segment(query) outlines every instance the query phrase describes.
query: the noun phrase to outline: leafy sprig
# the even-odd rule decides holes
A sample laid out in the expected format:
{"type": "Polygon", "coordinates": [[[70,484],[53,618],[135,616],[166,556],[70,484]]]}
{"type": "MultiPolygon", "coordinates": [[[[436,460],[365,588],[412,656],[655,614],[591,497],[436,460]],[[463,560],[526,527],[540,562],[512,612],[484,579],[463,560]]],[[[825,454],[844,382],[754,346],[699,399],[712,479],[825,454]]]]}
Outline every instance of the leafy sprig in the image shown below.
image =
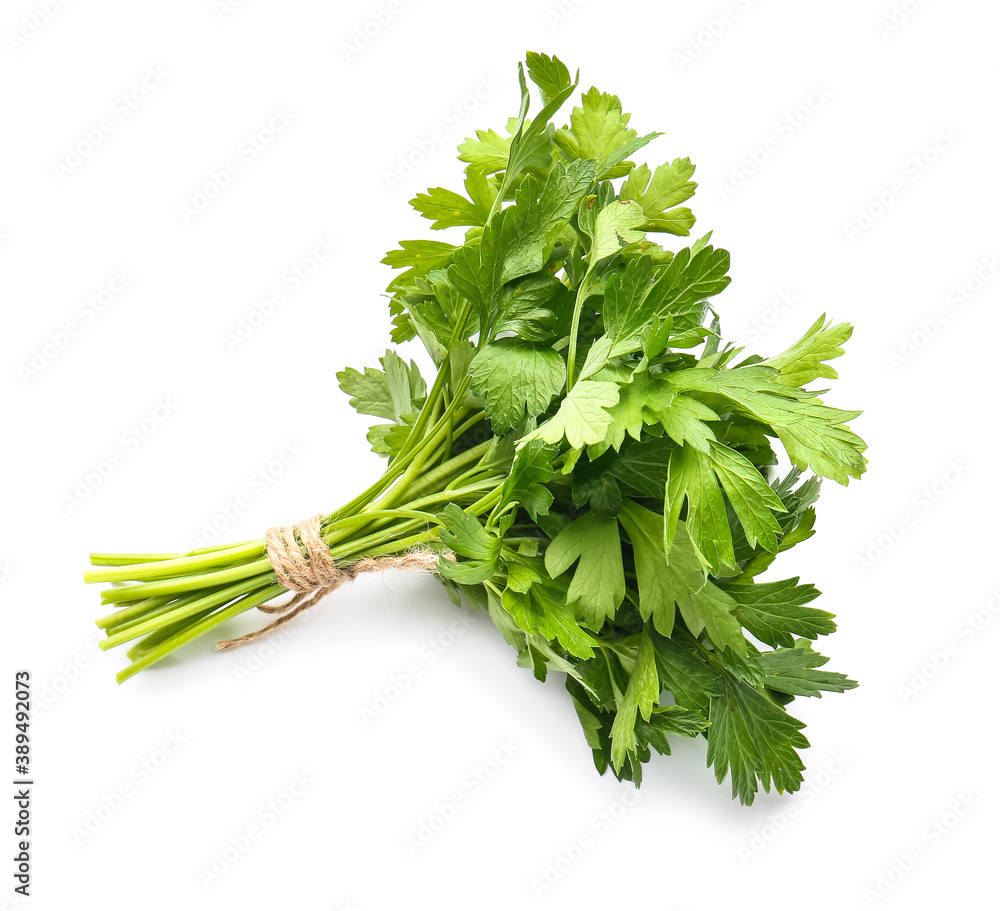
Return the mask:
{"type": "Polygon", "coordinates": [[[639,138],[616,96],[589,89],[561,129],[546,123],[571,86],[568,69],[556,59],[529,53],[528,71],[546,105],[532,122],[524,80],[520,112],[508,138],[486,132],[462,145],[467,187],[481,186],[494,214],[484,225],[456,221],[478,201],[439,189],[412,201],[437,229],[466,224],[471,230],[432,278],[438,290],[463,297],[475,318],[447,339],[412,302],[424,289],[419,280],[397,279],[392,287],[397,324],[447,350],[455,343],[472,346],[470,394],[480,401],[494,433],[512,447],[511,475],[495,508],[481,521],[455,510],[448,513],[444,538],[459,556],[456,565],[442,568],[447,585],[490,612],[540,680],[551,670],[564,671],[598,767],[638,782],[650,749],[669,753],[667,735],[708,734],[710,759],[721,779],[731,774],[734,793],[749,804],[757,787],[796,790],[801,779],[802,725],[785,711],[787,697],[848,689],[854,682],[816,669],[823,660],[804,643],[835,628],[832,615],[809,605],[820,593],[797,579],[757,582],[777,554],[812,533],[815,480],[798,481],[806,469],[843,484],[864,472],[864,444],[846,425],[859,413],[828,407],[807,384],[837,376],[828,361],[842,354],[851,327],[820,320],[789,350],[762,360],[722,341],[717,322],[706,328],[707,302],[728,287],[730,256],[704,236],[689,246],[664,250],[650,235],[688,236],[696,220],[685,204],[695,192],[694,166],[684,157],[651,168],[627,160],[658,133],[639,138]],[[782,480],[771,477],[782,449],[795,468],[782,480]],[[452,218],[427,205],[428,197],[455,199],[452,218]]]}
{"type": "MultiPolygon", "coordinates": [[[[379,419],[367,438],[389,464],[382,480],[322,521],[322,537],[339,563],[426,547],[449,552],[439,574],[453,600],[483,608],[537,679],[563,675],[597,768],[638,784],[652,752],[670,754],[670,738],[705,736],[718,781],[730,778],[734,795],[749,805],[759,788],[794,792],[802,781],[803,724],[786,710],[793,698],[847,690],[856,683],[827,670],[812,641],[835,630],[833,615],[812,605],[820,592],[794,577],[760,580],[781,553],[812,536],[821,477],[845,484],[865,471],[864,443],[847,425],[860,414],[827,405],[810,383],[837,378],[829,362],[842,354],[852,328],[820,317],[792,347],[769,357],[751,356],[725,339],[710,303],[730,285],[730,255],[706,234],[687,244],[696,219],[686,204],[697,190],[691,160],[677,157],[652,168],[631,159],[660,133],[638,135],[617,96],[588,88],[560,127],[559,113],[580,82],[559,59],[531,52],[518,71],[521,103],[504,131],[482,130],[458,148],[466,167],[461,190],[433,187],[410,202],[435,231],[453,231],[452,241],[404,240],[383,261],[397,272],[388,289],[395,344],[419,339],[435,369],[433,382],[391,348],[376,367],[343,370],[337,378],[355,408],[379,419]],[[541,98],[540,111],[532,117],[531,82],[541,98]],[[779,457],[792,467],[779,477],[779,457]]],[[[231,548],[185,555],[95,555],[93,581],[132,581],[104,593],[120,610],[101,621],[112,645],[142,637],[121,680],[196,636],[281,592],[256,541],[231,548]]]]}

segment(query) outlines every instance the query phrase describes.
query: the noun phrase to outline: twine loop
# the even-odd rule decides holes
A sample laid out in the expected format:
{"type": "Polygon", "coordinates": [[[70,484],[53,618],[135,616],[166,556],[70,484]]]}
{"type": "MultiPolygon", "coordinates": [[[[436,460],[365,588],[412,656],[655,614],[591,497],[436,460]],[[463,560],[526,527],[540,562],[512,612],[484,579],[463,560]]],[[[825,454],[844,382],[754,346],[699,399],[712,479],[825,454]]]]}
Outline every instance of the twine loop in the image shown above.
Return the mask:
{"type": "Polygon", "coordinates": [[[342,576],[349,575],[337,566],[320,535],[321,516],[317,515],[290,527],[270,527],[266,533],[266,550],[268,558],[281,584],[289,590],[301,594],[338,586],[345,580],[342,576]]]}
{"type": "Polygon", "coordinates": [[[418,550],[390,556],[366,557],[346,566],[337,566],[320,534],[322,515],[316,515],[293,526],[268,528],[265,536],[267,557],[281,585],[293,593],[293,597],[284,603],[259,605],[258,610],[279,617],[266,626],[241,637],[217,642],[216,649],[228,649],[260,639],[316,604],[347,581],[352,581],[360,574],[395,569],[431,572],[438,566],[439,554],[429,550],[418,550]]]}

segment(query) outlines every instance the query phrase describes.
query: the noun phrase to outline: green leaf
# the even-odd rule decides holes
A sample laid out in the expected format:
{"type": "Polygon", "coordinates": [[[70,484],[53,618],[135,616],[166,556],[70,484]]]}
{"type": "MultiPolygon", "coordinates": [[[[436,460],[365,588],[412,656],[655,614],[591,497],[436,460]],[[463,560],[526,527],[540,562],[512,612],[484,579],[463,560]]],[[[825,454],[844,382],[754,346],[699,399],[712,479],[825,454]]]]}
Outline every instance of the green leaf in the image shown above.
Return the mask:
{"type": "Polygon", "coordinates": [[[525,509],[533,520],[537,521],[540,515],[547,515],[553,502],[553,495],[545,486],[553,477],[553,462],[557,453],[555,447],[546,444],[539,440],[533,440],[525,445],[516,453],[510,473],[502,487],[501,506],[515,502],[525,509]]]}
{"type": "Polygon", "coordinates": [[[579,466],[573,478],[572,489],[572,497],[573,505],[578,508],[588,506],[596,513],[602,516],[616,516],[622,505],[622,495],[617,482],[610,469],[582,471],[579,466]]]}
{"type": "Polygon", "coordinates": [[[545,569],[555,579],[577,562],[577,567],[570,582],[567,597],[569,603],[578,607],[586,626],[596,631],[602,627],[607,617],[613,617],[624,598],[625,587],[621,545],[617,519],[602,517],[591,511],[578,518],[560,532],[545,549],[545,569]]]}
{"type": "Polygon", "coordinates": [[[746,655],[747,645],[739,622],[734,616],[733,611],[737,606],[731,597],[712,582],[707,582],[696,594],[678,599],[679,608],[686,625],[693,634],[697,635],[704,629],[710,640],[720,648],[729,648],[737,655],[746,655]]]}
{"type": "Polygon", "coordinates": [[[453,191],[438,187],[429,189],[426,194],[418,194],[410,203],[422,216],[433,221],[432,229],[441,229],[458,226],[484,226],[489,214],[488,210],[453,191]]]}
{"type": "Polygon", "coordinates": [[[589,256],[590,261],[593,265],[607,257],[618,253],[621,248],[642,239],[643,232],[637,228],[644,223],[645,217],[639,205],[629,200],[617,200],[602,209],[596,220],[593,241],[589,256]]]}
{"type": "Polygon", "coordinates": [[[566,377],[564,361],[557,351],[534,345],[516,338],[502,338],[481,348],[472,361],[470,369],[471,388],[475,394],[485,398],[485,412],[497,435],[505,434],[519,425],[527,418],[536,417],[547,409],[551,401],[563,388],[566,377]]]}
{"type": "Polygon", "coordinates": [[[544,54],[529,51],[526,56],[529,77],[538,87],[542,96],[543,104],[547,104],[567,89],[571,87],[573,82],[568,69],[565,64],[556,57],[550,57],[544,54]]]}
{"type": "Polygon", "coordinates": [[[630,139],[614,150],[604,155],[598,160],[597,177],[602,180],[620,177],[628,173],[632,167],[632,163],[625,160],[632,154],[663,134],[659,132],[654,132],[641,137],[637,136],[630,139]]]}
{"type": "Polygon", "coordinates": [[[603,336],[592,343],[588,351],[587,357],[577,379],[586,379],[601,373],[608,364],[611,350],[611,343],[607,336],[603,336]]]}
{"type": "Polygon", "coordinates": [[[812,650],[807,643],[800,640],[795,647],[779,649],[761,654],[761,662],[765,673],[764,684],[770,689],[795,696],[821,697],[823,691],[842,693],[858,686],[857,682],[848,678],[844,674],[817,670],[828,662],[828,658],[812,650]]]}
{"type": "Polygon", "coordinates": [[[612,356],[637,349],[641,333],[649,321],[643,305],[652,277],[652,258],[643,254],[630,261],[623,272],[611,275],[606,283],[603,310],[605,328],[613,344],[610,352],[612,356]]]}
{"type": "MultiPolygon", "coordinates": [[[[443,269],[433,269],[425,276],[415,278],[411,284],[395,288],[390,304],[390,311],[394,318],[393,342],[407,341],[417,333],[438,367],[446,351],[454,346],[452,339],[455,333],[455,320],[465,309],[465,301],[448,279],[447,271],[443,269]]],[[[474,318],[466,322],[464,334],[466,338],[479,328],[474,318]]]]}
{"type": "Polygon", "coordinates": [[[585,703],[574,694],[572,698],[576,709],[578,718],[584,731],[586,741],[593,751],[596,766],[601,775],[607,770],[607,763],[603,760],[603,750],[601,740],[602,723],[599,717],[591,711],[592,705],[589,701],[585,703]]]}
{"type": "Polygon", "coordinates": [[[844,351],[841,346],[852,336],[853,327],[847,323],[833,324],[827,321],[823,313],[802,338],[781,355],[766,360],[762,363],[777,370],[779,380],[788,385],[798,387],[804,386],[818,378],[835,379],[838,375],[836,370],[824,362],[842,355],[844,351]]]}
{"type": "Polygon", "coordinates": [[[722,694],[713,697],[709,711],[708,748],[708,764],[715,766],[716,778],[721,783],[729,773],[732,783],[732,793],[745,805],[752,805],[759,784],[769,793],[772,786],[780,793],[797,791],[801,783],[804,765],[796,750],[808,747],[808,742],[801,732],[802,723],[786,713],[784,709],[758,690],[726,675],[722,694]]]}
{"type": "Polygon", "coordinates": [[[569,222],[594,180],[594,163],[590,161],[578,161],[566,164],[558,163],[553,166],[536,201],[537,184],[531,176],[521,183],[516,196],[515,205],[504,211],[502,242],[505,248],[504,280],[508,281],[521,276],[536,272],[544,266],[552,247],[555,234],[569,222]]]}
{"type": "Polygon", "coordinates": [[[363,374],[352,368],[348,368],[336,374],[341,390],[350,397],[350,403],[359,413],[371,415],[395,421],[396,415],[383,371],[366,366],[363,374]]]}
{"type": "Polygon", "coordinates": [[[722,679],[719,673],[689,644],[682,640],[653,636],[657,665],[661,685],[672,693],[677,704],[699,712],[707,711],[712,697],[722,693],[722,679]]]}
{"type": "Polygon", "coordinates": [[[501,538],[488,532],[475,516],[465,512],[455,504],[450,504],[440,513],[443,524],[440,534],[442,543],[457,555],[467,559],[461,561],[441,560],[439,564],[441,574],[461,584],[469,585],[483,582],[492,577],[498,568],[501,545],[501,538]]]}
{"type": "Polygon", "coordinates": [[[689,179],[694,175],[695,167],[688,158],[679,158],[668,164],[660,165],[651,175],[648,166],[641,164],[634,168],[623,185],[621,193],[622,198],[635,200],[649,217],[657,217],[668,209],[678,206],[689,199],[694,193],[698,185],[689,179]]]}
{"type": "Polygon", "coordinates": [[[528,636],[516,623],[511,615],[503,606],[500,593],[490,588],[487,594],[487,605],[491,619],[503,636],[506,642],[510,645],[520,654],[526,649],[528,636]]]}
{"type": "Polygon", "coordinates": [[[565,288],[559,280],[542,272],[509,282],[501,290],[498,307],[499,317],[493,330],[494,335],[504,332],[513,332],[526,341],[551,343],[555,316],[551,308],[560,292],[564,292],[565,288]]]}
{"type": "Polygon", "coordinates": [[[691,540],[712,574],[721,576],[723,567],[734,567],[735,561],[732,538],[727,518],[724,500],[710,461],[704,454],[688,446],[679,446],[674,449],[669,463],[666,496],[667,507],[665,533],[668,547],[673,540],[680,516],[686,501],[687,509],[685,524],[691,540]]]}
{"type": "Polygon", "coordinates": [[[742,655],[734,653],[731,649],[717,649],[714,654],[716,659],[725,671],[737,680],[756,688],[763,687],[764,672],[760,659],[760,652],[754,647],[748,644],[746,652],[742,655]]]}
{"type": "Polygon", "coordinates": [[[710,452],[711,445],[716,439],[714,431],[707,423],[718,421],[719,417],[713,410],[704,404],[686,395],[670,393],[659,395],[656,400],[650,402],[649,411],[653,419],[657,420],[671,438],[680,446],[688,446],[702,453],[710,452]]]}
{"type": "Polygon", "coordinates": [[[466,170],[466,177],[464,182],[467,194],[478,210],[482,211],[489,215],[500,187],[494,185],[485,171],[470,165],[466,170]]]}
{"type": "MultiPolygon", "coordinates": [[[[582,233],[591,238],[595,235],[597,218],[601,211],[617,199],[613,184],[609,181],[598,181],[593,191],[579,208],[577,218],[577,225],[578,233],[582,233]]],[[[573,284],[579,284],[579,278],[585,273],[581,272],[579,276],[574,274],[573,284]]]]}
{"type": "Polygon", "coordinates": [[[512,136],[503,137],[493,130],[476,130],[476,139],[467,139],[459,145],[460,159],[485,174],[492,174],[506,169],[509,160],[512,136]]]}
{"type": "Polygon", "coordinates": [[[784,512],[785,508],[781,500],[750,461],[734,450],[720,443],[711,441],[708,458],[712,468],[742,526],[750,545],[755,547],[759,545],[771,552],[777,551],[777,535],[781,532],[781,528],[773,512],[784,512]]]}
{"type": "Polygon", "coordinates": [[[649,217],[643,227],[646,232],[667,233],[677,236],[689,236],[696,220],[691,210],[685,207],[677,207],[657,216],[649,217]]]}
{"type": "MultiPolygon", "coordinates": [[[[706,246],[693,256],[688,250],[681,250],[651,286],[652,258],[642,254],[630,262],[623,273],[616,273],[609,277],[605,290],[604,312],[605,326],[614,343],[613,355],[641,350],[643,331],[660,319],[671,318],[671,330],[690,330],[700,323],[705,299],[718,293],[728,285],[729,253],[706,246]]],[[[612,204],[602,211],[597,220],[598,231],[606,212],[617,213],[612,204]]],[[[601,255],[616,252],[616,246],[605,246],[599,251],[601,255]]],[[[638,236],[628,235],[634,240],[638,236]]]]}
{"type": "Polygon", "coordinates": [[[389,350],[384,357],[380,359],[385,371],[385,380],[392,404],[394,417],[398,420],[404,416],[415,413],[418,409],[416,402],[423,399],[426,393],[426,387],[415,362],[411,361],[409,365],[393,351],[389,350]]]}
{"type": "Polygon", "coordinates": [[[350,367],[338,373],[337,378],[341,389],[351,397],[350,404],[360,413],[397,421],[404,415],[413,414],[417,409],[416,402],[421,401],[426,394],[426,387],[416,364],[412,360],[408,366],[394,351],[389,350],[381,360],[384,370],[366,367],[363,374],[350,367]]]}
{"type": "Polygon", "coordinates": [[[622,188],[621,197],[635,200],[647,215],[646,230],[670,233],[686,237],[696,221],[690,209],[679,206],[690,198],[698,185],[689,179],[695,170],[689,159],[685,158],[658,167],[651,177],[649,169],[646,165],[640,165],[632,170],[622,188]]]}
{"type": "Polygon", "coordinates": [[[546,167],[551,157],[551,148],[553,129],[550,123],[551,118],[576,89],[577,81],[566,85],[546,101],[538,115],[528,123],[526,119],[527,105],[524,100],[528,96],[522,68],[519,64],[519,77],[522,94],[522,105],[517,127],[510,145],[510,152],[504,177],[504,190],[526,168],[531,166],[546,167]]]}
{"type": "Polygon", "coordinates": [[[798,522],[788,531],[783,536],[779,548],[779,552],[784,551],[795,545],[813,536],[816,513],[814,509],[810,508],[802,512],[798,522]]]}
{"type": "Polygon", "coordinates": [[[645,721],[649,721],[653,706],[659,699],[660,688],[656,668],[654,647],[649,635],[645,632],[640,636],[637,654],[623,699],[618,703],[617,712],[611,731],[612,745],[612,765],[616,770],[620,770],[628,752],[634,751],[636,747],[635,728],[637,711],[645,721]]]}
{"type": "Polygon", "coordinates": [[[747,650],[741,626],[733,612],[739,607],[732,597],[706,578],[699,557],[684,522],[678,522],[668,553],[668,585],[677,603],[686,626],[693,635],[698,636],[704,631],[718,648],[730,648],[736,655],[745,655],[747,650]]]}
{"type": "Polygon", "coordinates": [[[640,141],[635,131],[628,127],[630,115],[623,112],[620,100],[617,96],[601,93],[594,87],[582,96],[581,106],[573,109],[568,126],[555,132],[555,141],[564,156],[569,159],[607,159],[607,164],[602,169],[602,177],[614,178],[628,173],[629,168],[622,165],[623,158],[638,149],[656,135],[645,137],[640,141]],[[614,157],[617,152],[622,152],[621,158],[614,157]]]}
{"type": "Polygon", "coordinates": [[[502,604],[520,628],[530,635],[537,634],[549,641],[556,641],[572,655],[586,660],[594,656],[593,646],[597,645],[597,641],[580,627],[570,609],[558,599],[548,597],[540,586],[534,586],[525,594],[508,588],[502,593],[502,604]]]}
{"type": "Polygon", "coordinates": [[[370,428],[366,438],[370,443],[374,452],[381,454],[394,455],[399,452],[408,439],[411,427],[406,424],[393,423],[389,424],[376,424],[370,428]]]}
{"type": "Polygon", "coordinates": [[[673,594],[670,587],[671,573],[667,565],[663,541],[663,517],[626,498],[618,514],[618,518],[628,537],[633,550],[639,595],[639,611],[644,620],[652,618],[653,625],[661,635],[669,637],[673,630],[676,612],[673,594]]]}
{"type": "MultiPolygon", "coordinates": [[[[660,499],[664,496],[670,455],[675,445],[668,439],[652,438],[632,444],[618,456],[613,465],[613,473],[632,496],[660,499]]],[[[657,516],[658,526],[657,535],[662,538],[662,517],[657,516]]]]}
{"type": "Polygon", "coordinates": [[[671,384],[678,388],[717,394],[736,404],[749,416],[772,428],[783,444],[793,462],[801,468],[810,467],[818,474],[846,485],[850,477],[858,478],[864,472],[865,460],[862,454],[866,447],[863,441],[850,431],[846,423],[861,414],[827,407],[812,393],[785,385],[772,367],[751,365],[718,371],[703,368],[674,372],[670,378],[671,384]]]}
{"type": "Polygon", "coordinates": [[[477,245],[468,244],[458,250],[448,274],[451,281],[472,304],[478,314],[482,335],[489,341],[514,317],[522,318],[517,295],[504,295],[505,286],[514,280],[542,269],[551,251],[555,236],[571,217],[591,182],[593,163],[582,162],[566,167],[554,166],[539,197],[535,179],[530,175],[519,187],[515,204],[499,212],[485,228],[477,245]]]}
{"type": "Polygon", "coordinates": [[[524,440],[539,439],[552,444],[560,444],[564,438],[574,450],[602,441],[613,417],[607,409],[618,403],[618,387],[616,383],[600,381],[584,380],[577,383],[563,399],[555,415],[526,436],[524,440]]]}
{"type": "Polygon", "coordinates": [[[717,295],[729,285],[730,279],[727,273],[730,266],[730,255],[728,251],[706,245],[694,252],[694,247],[678,251],[670,263],[650,289],[644,304],[647,320],[672,314],[674,330],[694,328],[701,324],[704,310],[703,303],[707,298],[717,295]]]}
{"type": "Polygon", "coordinates": [[[627,382],[619,385],[619,401],[609,409],[611,416],[611,422],[608,427],[603,442],[616,450],[620,450],[625,440],[626,434],[636,441],[640,440],[645,426],[656,421],[650,412],[650,407],[663,384],[650,376],[646,370],[638,370],[629,377],[627,382]]]}
{"type": "Polygon", "coordinates": [[[693,737],[708,729],[708,719],[700,712],[677,705],[655,707],[651,720],[657,729],[665,732],[674,733],[686,737],[693,737]]]}
{"type": "Polygon", "coordinates": [[[399,287],[412,283],[416,278],[425,276],[433,270],[441,268],[449,263],[458,248],[453,245],[438,241],[418,240],[400,241],[400,249],[389,251],[381,262],[395,269],[407,269],[404,273],[396,277],[389,286],[390,288],[399,287]]]}
{"type": "Polygon", "coordinates": [[[834,615],[818,609],[805,606],[821,594],[813,585],[799,585],[799,577],[768,583],[742,584],[726,583],[722,587],[739,605],[736,615],[744,627],[757,639],[774,647],[781,646],[792,647],[794,636],[812,639],[835,632],[834,615]]]}

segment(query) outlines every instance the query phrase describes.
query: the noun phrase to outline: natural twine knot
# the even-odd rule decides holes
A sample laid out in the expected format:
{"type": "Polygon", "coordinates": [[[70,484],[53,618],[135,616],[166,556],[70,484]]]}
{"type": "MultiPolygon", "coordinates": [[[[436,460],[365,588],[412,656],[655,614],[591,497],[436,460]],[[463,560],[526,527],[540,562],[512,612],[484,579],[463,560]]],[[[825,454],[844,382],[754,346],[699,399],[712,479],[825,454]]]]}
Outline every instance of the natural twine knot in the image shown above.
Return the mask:
{"type": "Polygon", "coordinates": [[[265,627],[240,637],[218,642],[215,649],[227,649],[260,639],[319,602],[324,597],[362,573],[378,572],[388,569],[432,571],[438,566],[439,554],[429,550],[419,550],[391,556],[366,557],[346,566],[337,566],[320,534],[322,515],[316,515],[293,526],[269,528],[266,533],[266,550],[269,561],[280,583],[295,596],[279,605],[263,604],[257,608],[264,613],[281,615],[265,627]]]}

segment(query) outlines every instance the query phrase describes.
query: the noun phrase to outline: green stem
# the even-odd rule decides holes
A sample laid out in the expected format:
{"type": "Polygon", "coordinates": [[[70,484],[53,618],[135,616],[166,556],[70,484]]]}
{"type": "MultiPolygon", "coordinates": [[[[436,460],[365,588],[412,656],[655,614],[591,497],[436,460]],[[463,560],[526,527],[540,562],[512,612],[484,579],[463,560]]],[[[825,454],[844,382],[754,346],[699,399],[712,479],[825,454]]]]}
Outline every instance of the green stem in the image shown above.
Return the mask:
{"type": "Polygon", "coordinates": [[[117,675],[117,681],[121,683],[165,657],[175,649],[198,637],[217,625],[280,595],[285,591],[284,587],[277,583],[255,593],[246,595],[223,610],[214,612],[192,624],[181,628],[179,632],[167,638],[144,654],[117,675]]]}
{"type": "MultiPolygon", "coordinates": [[[[446,482],[451,483],[470,465],[476,465],[487,452],[493,440],[488,440],[481,444],[453,457],[425,474],[410,489],[410,495],[419,497],[425,490],[434,490],[438,485],[446,482]]],[[[469,470],[474,473],[477,468],[473,468],[469,470]]]]}
{"type": "Polygon", "coordinates": [[[97,566],[118,566],[179,559],[189,555],[182,553],[158,554],[103,554],[95,553],[90,555],[91,564],[97,566]]]}
{"type": "MultiPolygon", "coordinates": [[[[83,577],[85,582],[96,582],[139,581],[168,578],[183,575],[229,564],[248,558],[260,555],[264,552],[264,542],[262,539],[243,546],[216,551],[206,555],[186,556],[174,559],[130,565],[120,569],[98,570],[86,572],[83,577]]],[[[115,598],[116,602],[125,599],[115,598]]]]}
{"type": "Polygon", "coordinates": [[[411,428],[403,445],[393,461],[403,458],[412,450],[421,443],[425,430],[433,412],[437,409],[440,398],[445,389],[449,371],[450,352],[446,352],[438,369],[437,374],[416,421],[411,428]]]}
{"type": "Polygon", "coordinates": [[[577,290],[572,319],[569,338],[567,369],[567,393],[572,389],[576,378],[576,365],[580,318],[583,304],[590,290],[589,285],[592,269],[588,268],[583,280],[577,290]]]}
{"type": "Polygon", "coordinates": [[[105,589],[102,593],[103,603],[114,603],[161,596],[167,594],[196,590],[200,588],[240,581],[254,576],[268,573],[272,569],[269,560],[265,557],[258,560],[222,570],[177,578],[172,578],[159,581],[145,582],[119,588],[105,589]]]}
{"type": "Polygon", "coordinates": [[[150,619],[140,621],[130,625],[99,643],[101,649],[105,650],[135,639],[152,632],[165,625],[170,625],[206,610],[218,607],[231,601],[237,597],[252,593],[261,587],[261,581],[257,578],[251,578],[243,583],[197,598],[171,610],[162,613],[150,619]]]}

